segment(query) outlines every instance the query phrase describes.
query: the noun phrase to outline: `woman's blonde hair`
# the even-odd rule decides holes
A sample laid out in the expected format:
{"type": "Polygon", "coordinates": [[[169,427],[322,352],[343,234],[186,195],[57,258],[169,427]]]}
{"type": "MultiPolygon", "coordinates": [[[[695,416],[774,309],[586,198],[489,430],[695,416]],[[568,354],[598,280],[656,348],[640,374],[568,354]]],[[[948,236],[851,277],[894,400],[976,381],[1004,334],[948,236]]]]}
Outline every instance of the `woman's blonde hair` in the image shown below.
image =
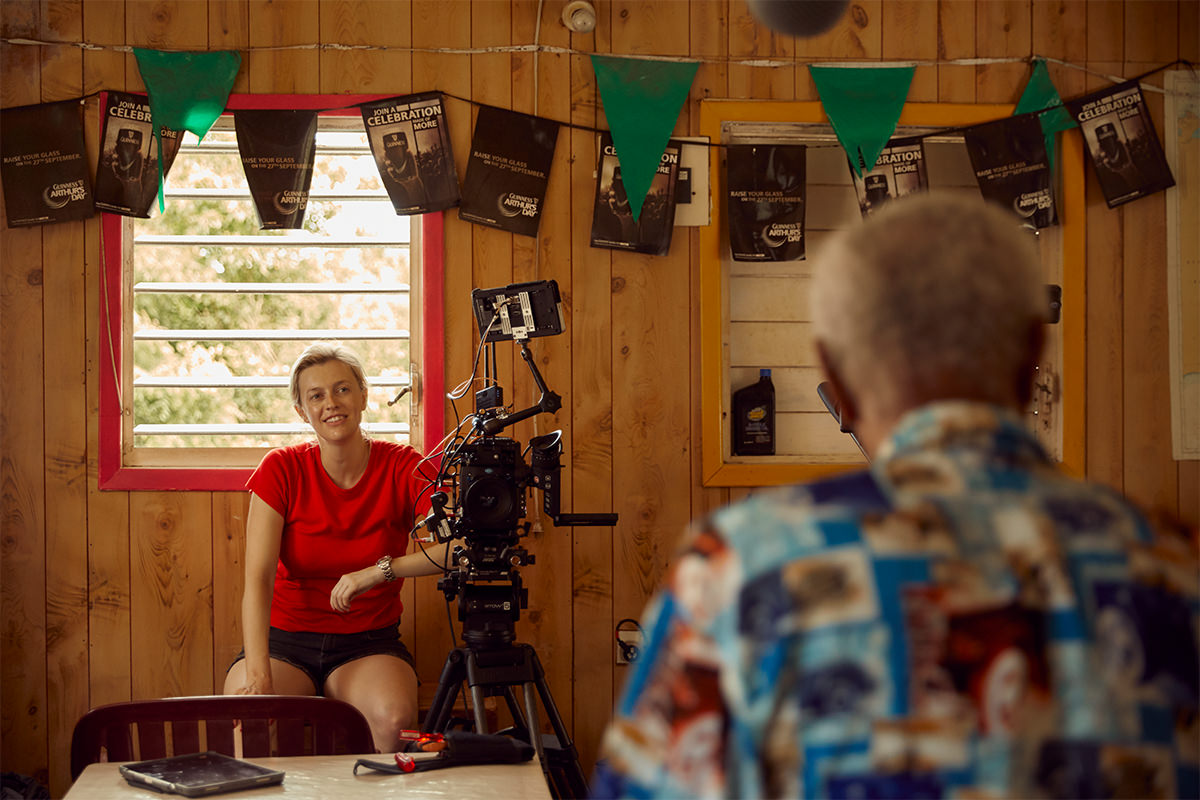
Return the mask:
{"type": "Polygon", "coordinates": [[[299,376],[305,369],[331,361],[338,361],[347,365],[351,370],[361,390],[365,391],[367,387],[364,369],[357,355],[349,348],[339,343],[331,342],[314,342],[307,347],[292,365],[290,379],[290,389],[294,405],[298,407],[302,405],[299,383],[299,376]]]}

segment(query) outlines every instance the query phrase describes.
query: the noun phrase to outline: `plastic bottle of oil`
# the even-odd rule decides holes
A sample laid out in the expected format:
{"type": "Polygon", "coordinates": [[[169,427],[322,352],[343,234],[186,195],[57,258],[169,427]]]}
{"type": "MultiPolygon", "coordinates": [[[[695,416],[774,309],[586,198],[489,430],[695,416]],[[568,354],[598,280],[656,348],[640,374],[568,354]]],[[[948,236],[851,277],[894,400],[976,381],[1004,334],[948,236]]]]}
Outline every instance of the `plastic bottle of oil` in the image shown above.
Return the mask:
{"type": "Polygon", "coordinates": [[[771,369],[762,368],[758,382],[736,390],[733,394],[733,431],[732,451],[734,455],[773,455],[775,451],[775,392],[771,377],[771,369]]]}

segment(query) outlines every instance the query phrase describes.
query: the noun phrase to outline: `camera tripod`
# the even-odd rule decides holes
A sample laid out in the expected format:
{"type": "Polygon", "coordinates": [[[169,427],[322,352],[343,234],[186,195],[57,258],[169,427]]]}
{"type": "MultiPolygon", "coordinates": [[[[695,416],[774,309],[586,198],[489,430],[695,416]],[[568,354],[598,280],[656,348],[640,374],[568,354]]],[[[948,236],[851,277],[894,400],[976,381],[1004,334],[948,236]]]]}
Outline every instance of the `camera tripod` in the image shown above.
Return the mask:
{"type": "MultiPolygon", "coordinates": [[[[526,596],[518,574],[514,569],[505,580],[495,583],[471,583],[462,571],[448,574],[437,584],[449,599],[459,595],[459,616],[463,623],[463,645],[449,652],[422,730],[429,733],[444,733],[449,725],[461,685],[465,681],[469,689],[476,733],[489,733],[483,702],[488,696],[503,696],[514,722],[508,733],[526,741],[535,748],[549,787],[556,798],[577,798],[586,796],[588,789],[576,749],[554,702],[540,661],[532,645],[514,642],[514,625],[526,596]],[[552,736],[541,734],[537,708],[539,698],[554,732],[552,736]],[[523,703],[518,703],[515,690],[520,687],[523,703]]],[[[521,547],[505,551],[523,563],[532,562],[521,547]]]]}
{"type": "Polygon", "coordinates": [[[514,722],[511,733],[533,745],[552,793],[558,798],[577,798],[586,796],[588,790],[577,752],[550,692],[539,658],[531,645],[513,642],[509,646],[492,649],[476,649],[469,645],[452,650],[447,657],[434,698],[423,726],[424,732],[444,732],[449,725],[461,682],[466,681],[471,695],[476,732],[488,733],[484,709],[484,697],[503,695],[514,722]],[[536,702],[540,699],[551,725],[554,735],[541,735],[536,702]],[[523,710],[517,699],[515,690],[519,686],[522,691],[523,710]]]}

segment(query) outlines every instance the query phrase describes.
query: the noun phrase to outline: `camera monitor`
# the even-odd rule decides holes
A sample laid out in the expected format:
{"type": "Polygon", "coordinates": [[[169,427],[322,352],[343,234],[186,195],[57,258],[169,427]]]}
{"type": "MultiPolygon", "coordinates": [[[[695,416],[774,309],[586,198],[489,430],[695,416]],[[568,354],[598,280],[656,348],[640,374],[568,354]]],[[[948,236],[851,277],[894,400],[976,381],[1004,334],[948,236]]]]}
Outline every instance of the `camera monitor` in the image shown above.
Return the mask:
{"type": "Polygon", "coordinates": [[[529,338],[556,335],[563,332],[564,326],[559,289],[556,280],[547,280],[512,284],[494,289],[475,289],[472,293],[472,305],[480,334],[485,342],[513,340],[522,341],[529,338]]]}

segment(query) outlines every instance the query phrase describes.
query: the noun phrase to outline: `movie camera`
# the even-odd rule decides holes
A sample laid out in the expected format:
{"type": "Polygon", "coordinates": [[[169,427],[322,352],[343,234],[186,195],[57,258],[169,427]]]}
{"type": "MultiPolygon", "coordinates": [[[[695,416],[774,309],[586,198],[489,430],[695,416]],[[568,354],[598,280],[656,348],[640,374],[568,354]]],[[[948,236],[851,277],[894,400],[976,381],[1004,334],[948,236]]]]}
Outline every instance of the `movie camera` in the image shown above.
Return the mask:
{"type": "Polygon", "coordinates": [[[534,564],[534,556],[518,543],[531,527],[525,520],[527,491],[538,488],[543,494],[543,511],[555,526],[610,526],[616,523],[616,514],[570,514],[561,512],[560,477],[563,447],[561,430],[535,437],[527,443],[528,463],[517,440],[499,435],[510,426],[541,413],[553,413],[561,408],[561,397],[547,386],[528,347],[529,338],[556,335],[564,330],[559,288],[554,280],[513,284],[502,288],[472,291],[472,305],[480,336],[480,350],[491,348],[485,363],[485,387],[475,393],[475,411],[470,432],[447,445],[431,512],[423,524],[438,542],[462,541],[454,547],[450,565],[437,587],[450,599],[459,598],[458,611],[466,643],[473,648],[503,647],[512,642],[520,610],[527,607],[527,592],[522,585],[518,567],[534,564]],[[505,410],[502,388],[495,379],[495,343],[501,341],[515,341],[540,393],[537,403],[518,411],[505,410]]]}
{"type": "Polygon", "coordinates": [[[560,511],[561,430],[535,437],[528,442],[529,462],[515,439],[499,435],[508,427],[541,413],[555,413],[561,406],[561,397],[547,387],[528,347],[528,338],[560,334],[564,328],[558,287],[555,281],[538,281],[472,292],[472,304],[481,339],[469,385],[473,385],[483,348],[490,348],[485,363],[484,388],[476,392],[470,431],[461,436],[461,424],[444,450],[430,515],[420,524],[439,542],[459,540],[437,586],[449,601],[457,597],[464,645],[449,652],[421,730],[441,733],[449,727],[461,685],[469,685],[476,733],[487,733],[484,697],[503,696],[514,723],[509,732],[533,744],[550,786],[558,798],[584,797],[589,792],[576,749],[552,696],[534,647],[514,641],[514,627],[528,599],[518,569],[535,561],[519,541],[531,528],[524,520],[528,490],[541,490],[544,511],[555,526],[610,526],[616,524],[617,514],[565,514],[560,511]],[[515,412],[505,408],[502,388],[496,379],[495,342],[515,340],[540,392],[537,403],[515,412]],[[554,734],[542,735],[538,719],[538,699],[554,734]]]}

